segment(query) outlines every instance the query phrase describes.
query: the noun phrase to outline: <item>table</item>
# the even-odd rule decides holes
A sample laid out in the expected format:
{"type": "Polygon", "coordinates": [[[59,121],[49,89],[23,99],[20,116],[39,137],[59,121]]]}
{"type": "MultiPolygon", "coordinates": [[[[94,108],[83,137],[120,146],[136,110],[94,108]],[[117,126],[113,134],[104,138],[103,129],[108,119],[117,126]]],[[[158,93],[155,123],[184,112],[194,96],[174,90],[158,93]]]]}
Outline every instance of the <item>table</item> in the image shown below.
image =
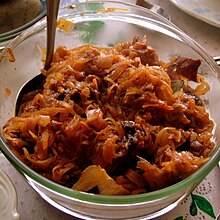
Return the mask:
{"type": "MultiPolygon", "coordinates": [[[[173,210],[167,214],[158,218],[160,220],[164,220],[203,219],[207,220],[210,219],[214,219],[214,215],[220,214],[220,205],[219,201],[220,197],[220,192],[219,188],[220,184],[220,167],[215,167],[214,169],[194,191],[180,204],[173,210]],[[190,213],[190,208],[194,207],[190,213]],[[197,205],[202,203],[202,206],[197,205]],[[197,210],[197,215],[195,211],[195,210],[197,210]]],[[[58,210],[50,205],[45,201],[32,189],[12,166],[3,155],[0,155],[0,168],[7,173],[12,180],[16,188],[18,197],[18,210],[21,220],[51,220],[49,219],[58,220],[71,220],[76,219],[58,210]]],[[[167,11],[171,18],[171,21],[205,48],[211,56],[220,55],[220,45],[219,43],[220,29],[207,24],[190,16],[177,8],[167,0],[151,0],[151,2],[159,5],[167,11]]],[[[66,3],[68,1],[62,0],[66,3]]],[[[132,0],[128,0],[130,1],[135,2],[132,0]]]]}

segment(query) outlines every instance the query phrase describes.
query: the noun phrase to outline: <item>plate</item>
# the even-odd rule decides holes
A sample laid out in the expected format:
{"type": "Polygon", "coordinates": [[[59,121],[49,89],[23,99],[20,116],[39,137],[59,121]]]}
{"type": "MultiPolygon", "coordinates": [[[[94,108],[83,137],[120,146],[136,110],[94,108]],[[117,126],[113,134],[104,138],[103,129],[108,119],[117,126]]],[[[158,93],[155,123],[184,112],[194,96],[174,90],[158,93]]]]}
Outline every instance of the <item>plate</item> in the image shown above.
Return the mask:
{"type": "Polygon", "coordinates": [[[29,22],[17,28],[7,32],[3,33],[0,34],[0,45],[3,44],[4,44],[9,40],[13,38],[19,34],[24,30],[35,23],[39,20],[46,15],[46,0],[41,0],[42,8],[42,10],[40,14],[32,20],[29,22]]]}
{"type": "Polygon", "coordinates": [[[19,220],[20,218],[20,217],[17,211],[17,193],[15,188],[14,185],[11,180],[8,176],[4,171],[0,170],[0,212],[0,219],[9,220],[19,220]]]}
{"type": "Polygon", "coordinates": [[[220,28],[220,0],[170,0],[172,3],[182,10],[194,17],[207,23],[220,28]]]}

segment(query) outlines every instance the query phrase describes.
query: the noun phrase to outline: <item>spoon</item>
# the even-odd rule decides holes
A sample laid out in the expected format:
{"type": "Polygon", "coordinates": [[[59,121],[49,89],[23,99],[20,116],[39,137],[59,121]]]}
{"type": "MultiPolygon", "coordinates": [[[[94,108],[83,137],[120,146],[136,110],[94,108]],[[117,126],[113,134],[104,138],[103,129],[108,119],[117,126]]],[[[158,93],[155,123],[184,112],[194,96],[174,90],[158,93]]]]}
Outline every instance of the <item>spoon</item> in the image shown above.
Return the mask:
{"type": "Polygon", "coordinates": [[[159,6],[154,4],[152,4],[147,0],[136,0],[136,5],[141,6],[150,10],[151,11],[152,11],[162,16],[168,20],[169,21],[171,21],[171,19],[169,15],[159,6]]]}
{"type": "MultiPolygon", "coordinates": [[[[47,0],[46,2],[47,16],[47,41],[46,56],[46,60],[44,66],[44,70],[48,70],[50,67],[53,57],[55,40],[56,24],[60,0],[47,0]]],[[[21,106],[24,95],[34,90],[43,83],[46,78],[46,76],[41,73],[40,73],[25,84],[21,87],[20,91],[17,97],[15,112],[15,116],[19,114],[20,106],[21,106]]]]}

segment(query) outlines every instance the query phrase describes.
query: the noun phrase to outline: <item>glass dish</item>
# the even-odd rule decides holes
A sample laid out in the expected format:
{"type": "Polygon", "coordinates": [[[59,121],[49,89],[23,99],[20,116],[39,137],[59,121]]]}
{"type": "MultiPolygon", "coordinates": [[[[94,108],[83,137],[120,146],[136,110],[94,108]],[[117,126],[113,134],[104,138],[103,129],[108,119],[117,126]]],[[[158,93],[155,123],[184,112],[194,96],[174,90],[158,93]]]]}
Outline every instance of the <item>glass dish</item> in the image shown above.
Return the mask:
{"type": "MultiPolygon", "coordinates": [[[[3,153],[14,166],[24,177],[33,188],[49,203],[59,209],[71,215],[84,219],[150,219],[161,215],[171,210],[185,198],[206,176],[214,167],[220,159],[220,151],[219,147],[220,141],[220,117],[219,113],[220,105],[220,100],[219,96],[220,92],[219,71],[218,67],[211,57],[194,41],[182,32],[171,25],[162,17],[152,12],[137,6],[123,3],[107,1],[109,2],[89,2],[76,4],[76,7],[72,6],[62,8],[59,13],[59,17],[70,20],[74,23],[75,27],[71,32],[66,33],[57,29],[55,46],[64,45],[70,48],[86,44],[91,44],[101,46],[111,46],[118,43],[131,40],[135,34],[141,37],[146,35],[149,43],[158,53],[161,60],[168,61],[171,56],[177,54],[195,59],[201,59],[202,63],[200,71],[204,76],[211,86],[211,90],[205,97],[209,102],[208,106],[210,113],[216,124],[215,134],[215,139],[217,146],[213,152],[209,161],[191,176],[176,184],[166,188],[152,192],[138,195],[120,196],[106,196],[80,192],[59,185],[41,176],[29,168],[16,157],[10,150],[4,140],[1,126],[1,137],[0,146],[3,153]]],[[[39,73],[43,65],[41,61],[42,55],[38,48],[46,48],[46,33],[45,29],[46,23],[45,18],[25,31],[8,44],[6,49],[1,54],[2,60],[0,64],[0,124],[4,125],[7,119],[13,116],[15,112],[15,104],[17,95],[22,85],[39,73]],[[11,48],[15,57],[15,62],[10,62],[7,58],[8,48],[11,48]]]]}
{"type": "Polygon", "coordinates": [[[17,206],[18,201],[16,188],[15,187],[13,183],[9,177],[4,171],[0,170],[0,197],[1,201],[0,208],[0,218],[6,220],[19,220],[20,218],[20,217],[17,211],[17,206]]]}
{"type": "Polygon", "coordinates": [[[41,0],[42,9],[38,16],[33,19],[27,23],[26,23],[23,25],[12,30],[2,33],[0,33],[0,49],[12,39],[18,35],[23,31],[38,21],[46,15],[46,2],[45,0],[41,0]]]}

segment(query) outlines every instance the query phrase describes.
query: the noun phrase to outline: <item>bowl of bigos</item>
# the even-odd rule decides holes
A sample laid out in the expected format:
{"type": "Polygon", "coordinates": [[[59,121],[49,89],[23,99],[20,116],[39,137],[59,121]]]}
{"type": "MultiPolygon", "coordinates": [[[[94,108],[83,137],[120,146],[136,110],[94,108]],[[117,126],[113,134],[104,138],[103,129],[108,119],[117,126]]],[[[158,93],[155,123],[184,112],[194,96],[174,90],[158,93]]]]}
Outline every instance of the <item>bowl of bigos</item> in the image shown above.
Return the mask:
{"type": "Polygon", "coordinates": [[[9,43],[1,54],[0,73],[0,98],[1,150],[6,157],[36,191],[49,203],[70,215],[84,219],[150,219],[166,213],[178,205],[212,170],[220,159],[220,118],[219,114],[220,104],[220,93],[219,70],[217,65],[202,47],[184,33],[160,16],[146,9],[130,4],[108,1],[96,2],[92,1],[64,7],[59,10],[56,32],[55,49],[51,66],[47,71],[43,70],[46,44],[46,19],[41,20],[29,28],[9,43]],[[22,86],[40,72],[46,76],[43,84],[34,86],[32,91],[25,94],[17,109],[16,105],[17,97],[22,86]]]}

